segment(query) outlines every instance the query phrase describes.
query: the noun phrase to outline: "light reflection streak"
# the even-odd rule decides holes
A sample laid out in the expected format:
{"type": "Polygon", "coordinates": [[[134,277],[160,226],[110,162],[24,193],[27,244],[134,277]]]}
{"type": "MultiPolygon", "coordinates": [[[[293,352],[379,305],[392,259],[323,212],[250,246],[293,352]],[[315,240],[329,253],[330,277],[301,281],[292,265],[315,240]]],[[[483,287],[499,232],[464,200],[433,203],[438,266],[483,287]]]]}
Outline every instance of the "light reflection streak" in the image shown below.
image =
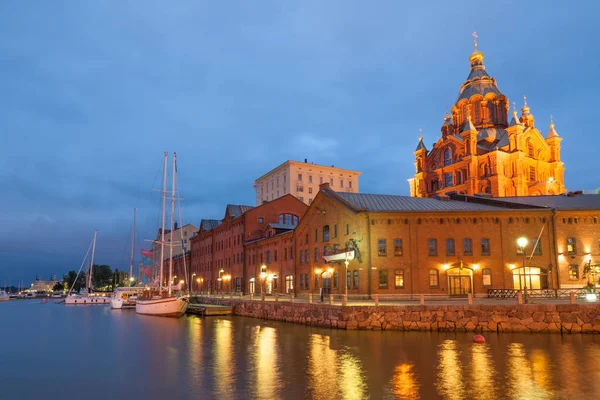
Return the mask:
{"type": "Polygon", "coordinates": [[[459,356],[458,346],[456,340],[446,340],[439,345],[438,357],[437,380],[437,387],[438,391],[445,399],[465,399],[465,394],[462,366],[459,356]]]}
{"type": "MultiPolygon", "coordinates": [[[[551,395],[544,387],[538,386],[534,377],[534,368],[531,361],[527,359],[523,344],[519,343],[512,343],[508,346],[507,379],[507,384],[510,397],[517,399],[543,399],[547,398],[551,395]]],[[[535,362],[539,364],[539,357],[535,362]]]]}
{"type": "Polygon", "coordinates": [[[219,399],[228,398],[232,398],[232,393],[234,382],[234,375],[235,369],[233,353],[235,352],[232,344],[232,323],[228,320],[221,320],[216,322],[214,332],[215,336],[214,361],[214,370],[216,389],[219,399]]]}
{"type": "Polygon", "coordinates": [[[277,330],[270,327],[257,328],[258,332],[255,336],[255,348],[256,382],[255,386],[257,390],[257,398],[262,399],[274,399],[278,397],[278,390],[280,386],[281,379],[278,367],[278,350],[277,330]]]}
{"type": "Polygon", "coordinates": [[[196,318],[188,318],[188,359],[187,365],[190,377],[190,381],[201,378],[202,370],[203,349],[202,346],[202,328],[201,321],[196,318]]]}
{"type": "Polygon", "coordinates": [[[308,367],[309,379],[309,387],[312,392],[312,398],[322,399],[335,398],[335,394],[339,393],[337,386],[336,372],[337,358],[336,352],[330,348],[330,337],[316,334],[311,334],[309,341],[309,363],[308,367]]]}
{"type": "Polygon", "coordinates": [[[352,354],[345,352],[339,356],[339,367],[338,365],[339,375],[338,384],[343,399],[363,399],[368,398],[368,393],[360,360],[352,354]]]}
{"type": "Polygon", "coordinates": [[[414,370],[414,364],[404,363],[395,367],[394,373],[391,384],[393,393],[397,399],[420,399],[418,379],[414,370]]]}
{"type": "Polygon", "coordinates": [[[492,399],[497,398],[495,391],[496,373],[489,351],[489,345],[475,344],[471,346],[471,377],[472,387],[471,389],[473,397],[487,399],[492,399]]]}

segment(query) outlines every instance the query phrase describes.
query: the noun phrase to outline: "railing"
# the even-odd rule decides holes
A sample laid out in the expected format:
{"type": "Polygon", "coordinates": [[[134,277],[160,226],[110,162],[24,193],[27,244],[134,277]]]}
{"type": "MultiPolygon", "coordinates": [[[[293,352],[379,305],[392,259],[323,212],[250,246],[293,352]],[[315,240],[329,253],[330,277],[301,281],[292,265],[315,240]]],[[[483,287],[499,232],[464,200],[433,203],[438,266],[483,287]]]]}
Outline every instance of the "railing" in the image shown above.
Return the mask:
{"type": "Polygon", "coordinates": [[[523,293],[527,298],[536,299],[569,299],[573,292],[577,298],[584,298],[586,293],[584,289],[578,288],[580,289],[525,289],[521,290],[511,289],[489,289],[487,297],[497,299],[507,299],[516,298],[519,292],[523,293]]]}

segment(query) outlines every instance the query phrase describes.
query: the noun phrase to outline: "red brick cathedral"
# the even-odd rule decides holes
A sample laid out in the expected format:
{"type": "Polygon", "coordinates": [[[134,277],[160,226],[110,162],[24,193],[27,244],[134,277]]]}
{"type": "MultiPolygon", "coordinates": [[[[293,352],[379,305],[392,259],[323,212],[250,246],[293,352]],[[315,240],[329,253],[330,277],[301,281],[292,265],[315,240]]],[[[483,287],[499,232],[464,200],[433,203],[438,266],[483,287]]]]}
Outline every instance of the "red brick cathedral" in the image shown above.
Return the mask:
{"type": "Polygon", "coordinates": [[[525,99],[520,118],[513,106],[512,118],[508,121],[509,100],[498,88],[495,79],[488,74],[483,64],[484,54],[478,50],[475,33],[474,51],[469,58],[471,67],[468,77],[462,85],[457,99],[452,108],[452,115],[446,114],[441,130],[441,136],[430,151],[426,148],[422,136],[414,153],[416,170],[414,178],[409,179],[411,197],[432,197],[436,195],[456,193],[470,195],[486,193],[496,197],[562,194],[566,191],[564,185],[564,168],[560,158],[560,137],[555,129],[551,116],[548,133],[544,136],[534,125],[534,117],[525,99]]]}

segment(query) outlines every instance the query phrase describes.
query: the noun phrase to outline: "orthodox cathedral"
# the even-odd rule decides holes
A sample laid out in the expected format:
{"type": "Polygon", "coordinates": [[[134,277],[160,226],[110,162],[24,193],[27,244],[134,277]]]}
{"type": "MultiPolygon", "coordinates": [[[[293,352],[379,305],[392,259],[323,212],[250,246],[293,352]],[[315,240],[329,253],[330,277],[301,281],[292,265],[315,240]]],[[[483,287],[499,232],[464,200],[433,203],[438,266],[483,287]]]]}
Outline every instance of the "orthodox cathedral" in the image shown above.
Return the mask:
{"type": "Polygon", "coordinates": [[[462,194],[471,195],[485,193],[496,197],[565,194],[564,179],[564,167],[560,157],[560,146],[561,138],[556,131],[551,116],[549,129],[545,137],[535,126],[535,121],[525,98],[520,118],[513,103],[512,119],[508,120],[509,104],[508,98],[498,89],[495,79],[488,74],[483,64],[484,54],[478,49],[475,33],[474,51],[469,58],[471,67],[467,79],[461,86],[458,97],[449,116],[447,110],[441,130],[441,136],[431,150],[426,149],[422,136],[414,153],[416,170],[414,178],[409,179],[411,197],[431,197],[442,194],[462,194]]]}

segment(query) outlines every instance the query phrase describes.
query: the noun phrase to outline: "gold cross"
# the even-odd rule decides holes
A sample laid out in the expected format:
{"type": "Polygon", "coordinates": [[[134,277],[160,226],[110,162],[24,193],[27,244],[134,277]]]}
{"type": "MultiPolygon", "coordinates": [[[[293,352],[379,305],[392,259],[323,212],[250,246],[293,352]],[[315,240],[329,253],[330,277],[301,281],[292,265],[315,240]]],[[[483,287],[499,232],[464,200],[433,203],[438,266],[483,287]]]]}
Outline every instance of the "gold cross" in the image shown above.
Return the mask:
{"type": "Polygon", "coordinates": [[[420,127],[419,132],[420,134],[419,139],[421,142],[423,138],[422,135],[422,130],[420,127]]]}
{"type": "Polygon", "coordinates": [[[513,112],[517,113],[516,112],[516,104],[513,100],[513,112]]]}
{"type": "Polygon", "coordinates": [[[472,36],[474,37],[474,46],[476,50],[478,45],[477,41],[477,38],[478,36],[476,32],[473,32],[472,36]]]}
{"type": "Polygon", "coordinates": [[[527,104],[527,98],[528,97],[524,96],[524,105],[526,108],[527,104]]]}

